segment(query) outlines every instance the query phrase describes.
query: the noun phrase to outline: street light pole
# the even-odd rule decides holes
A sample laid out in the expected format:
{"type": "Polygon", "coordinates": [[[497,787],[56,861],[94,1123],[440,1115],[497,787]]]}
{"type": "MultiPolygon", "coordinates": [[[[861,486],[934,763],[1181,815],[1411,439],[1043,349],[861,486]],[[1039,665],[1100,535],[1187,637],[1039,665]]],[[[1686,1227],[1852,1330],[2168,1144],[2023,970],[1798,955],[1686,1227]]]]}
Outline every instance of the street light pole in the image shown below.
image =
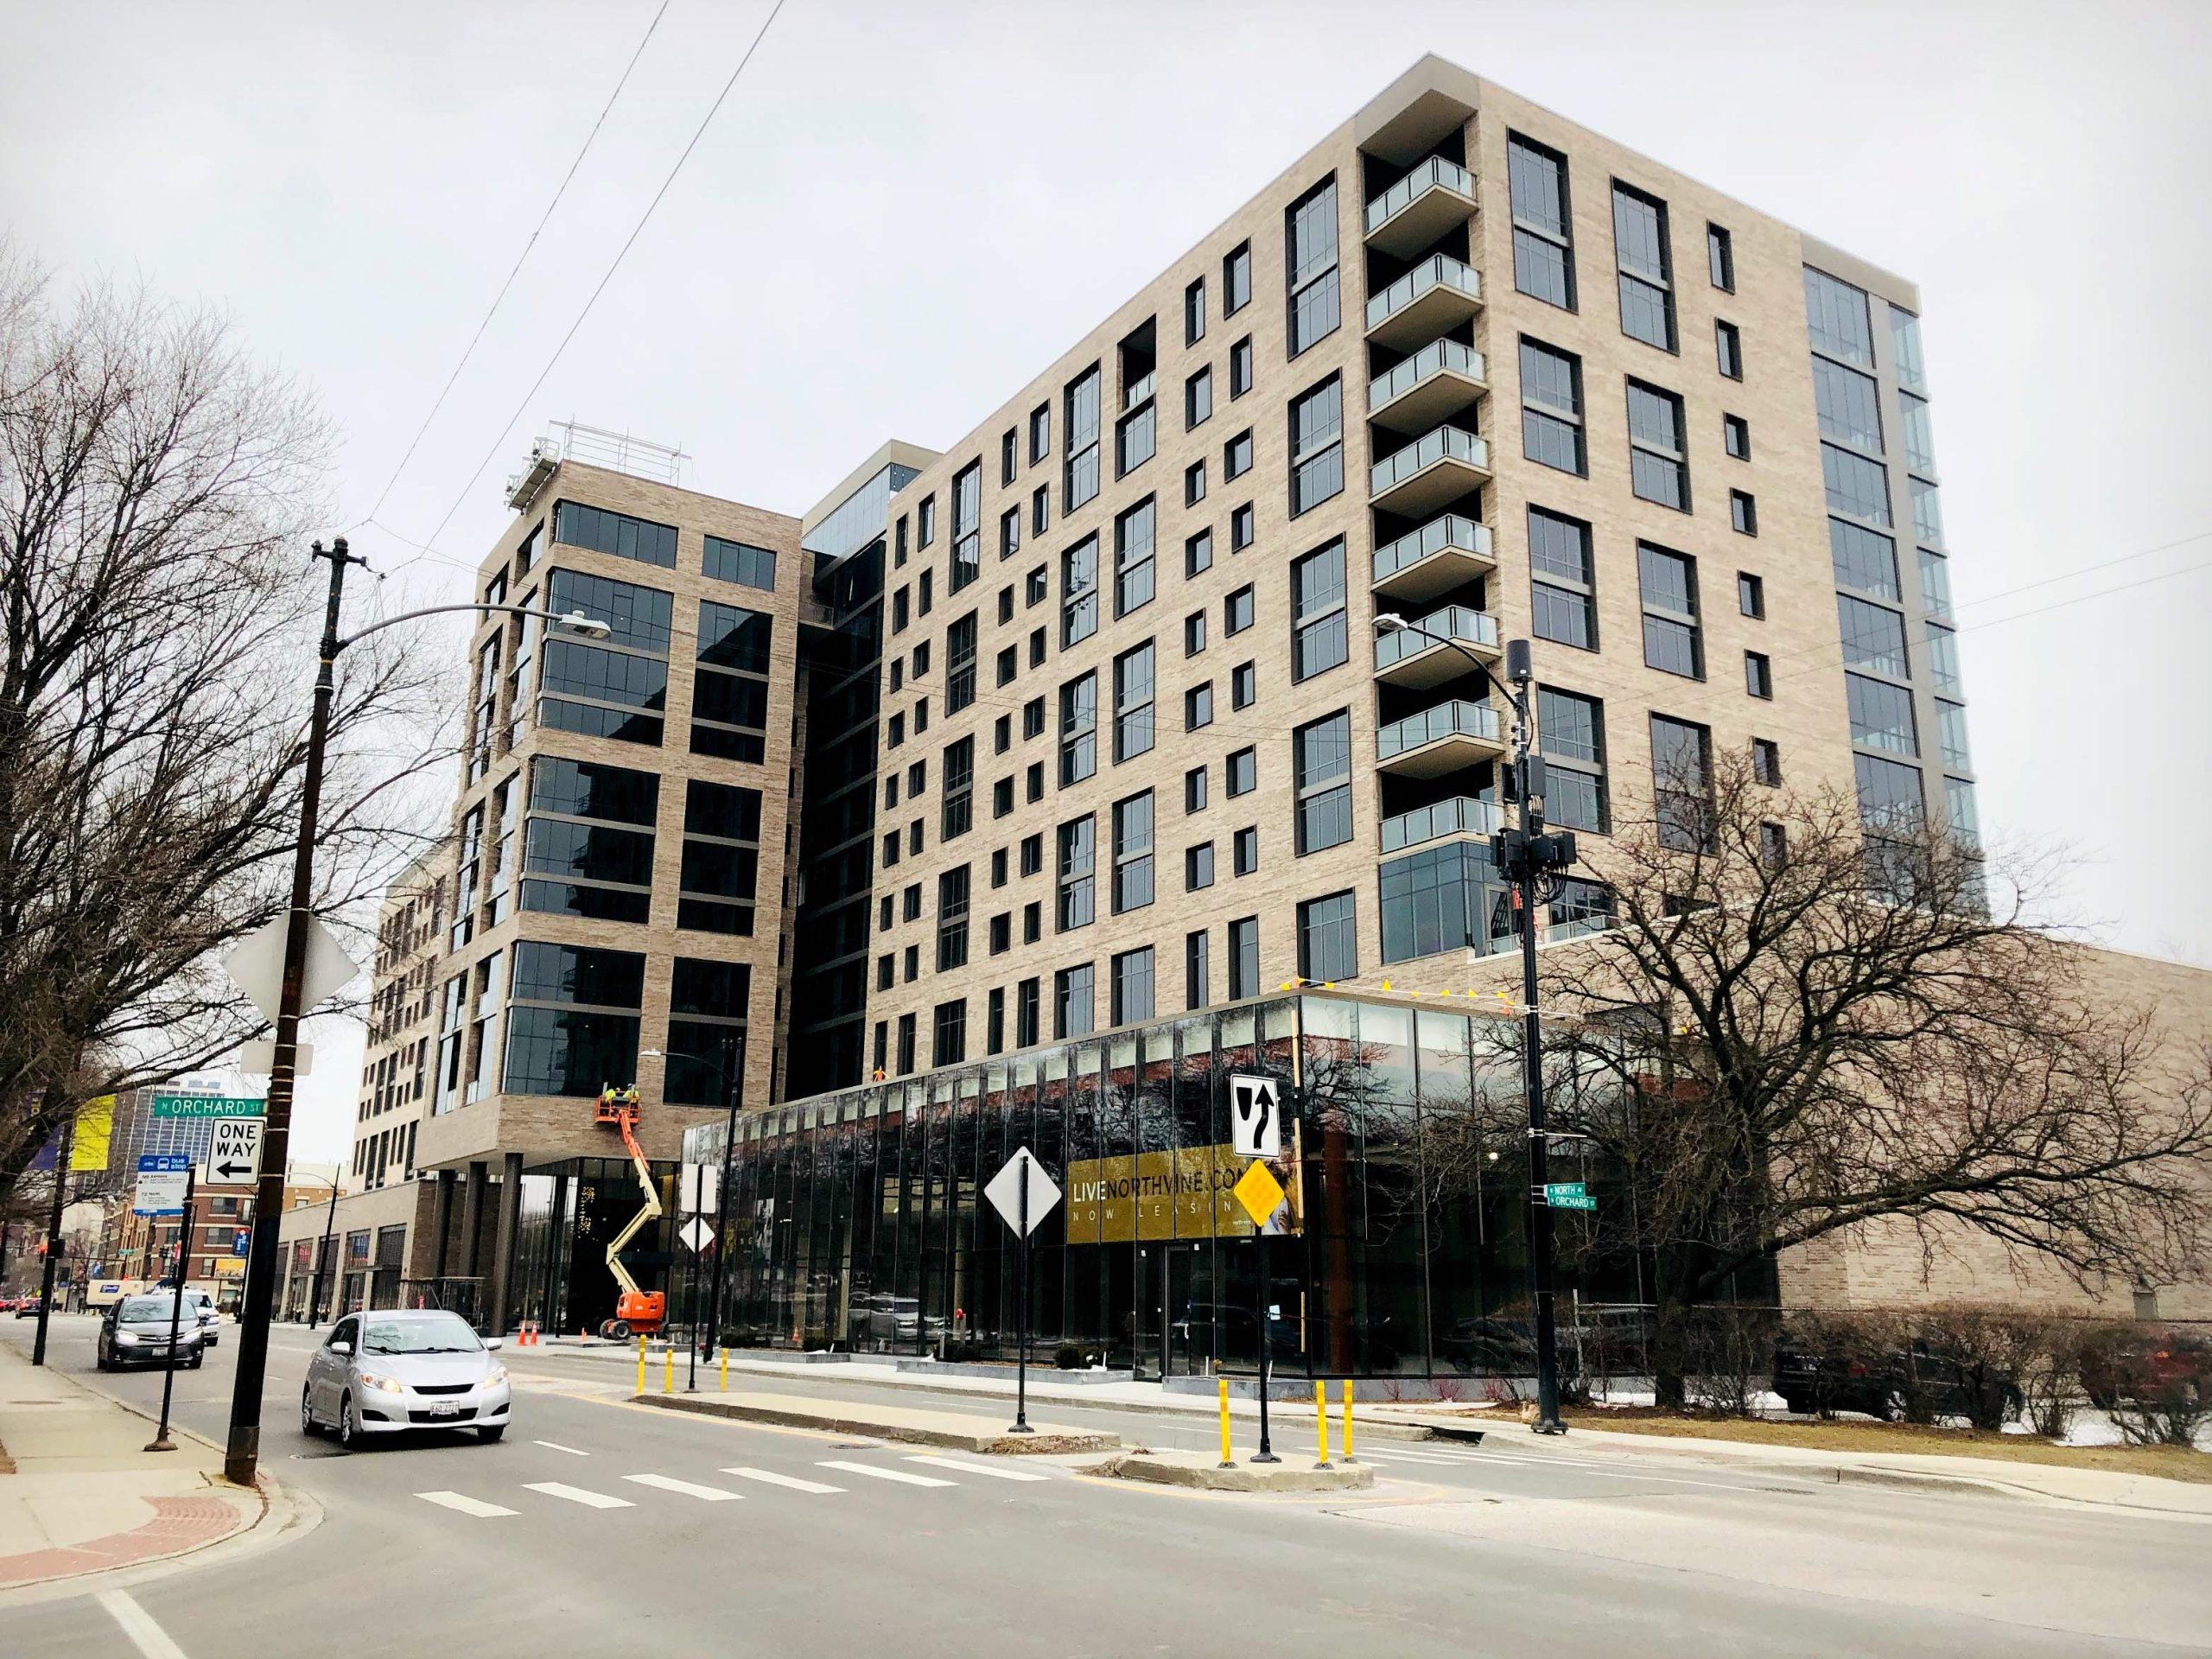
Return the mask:
{"type": "Polygon", "coordinates": [[[1492,837],[1494,862],[1513,884],[1520,937],[1523,1017],[1523,1079],[1528,1122],[1529,1264],[1537,1364],[1538,1413],[1534,1431],[1546,1434],[1564,1433],[1567,1428],[1560,1418],[1555,1312],[1553,1217],[1546,1196],[1548,1135],[1541,1065],[1541,1036],[1536,968],[1536,909],[1542,880],[1571,866],[1577,854],[1572,834],[1544,835],[1545,766],[1535,748],[1528,687],[1534,682],[1530,645],[1524,639],[1507,642],[1506,660],[1510,688],[1465,645],[1387,613],[1373,619],[1376,632],[1408,632],[1458,651],[1505,699],[1514,715],[1513,764],[1521,823],[1492,837]]]}
{"type": "Polygon", "coordinates": [[[723,1059],[721,1075],[726,1119],[724,1147],[718,1186],[717,1223],[709,1306],[709,1336],[706,1344],[694,1344],[710,1362],[719,1346],[719,1313],[724,1256],[728,1237],[728,1210],[729,1174],[740,1098],[737,1053],[739,1043],[734,1029],[726,1028],[723,1041],[723,1059]]]}
{"type": "Polygon", "coordinates": [[[323,1305],[324,1274],[326,1268],[333,1268],[332,1255],[334,1230],[335,1208],[340,1194],[339,1184],[334,1179],[330,1183],[331,1195],[327,1211],[325,1229],[312,1282],[308,1329],[313,1330],[317,1326],[323,1305]]]}

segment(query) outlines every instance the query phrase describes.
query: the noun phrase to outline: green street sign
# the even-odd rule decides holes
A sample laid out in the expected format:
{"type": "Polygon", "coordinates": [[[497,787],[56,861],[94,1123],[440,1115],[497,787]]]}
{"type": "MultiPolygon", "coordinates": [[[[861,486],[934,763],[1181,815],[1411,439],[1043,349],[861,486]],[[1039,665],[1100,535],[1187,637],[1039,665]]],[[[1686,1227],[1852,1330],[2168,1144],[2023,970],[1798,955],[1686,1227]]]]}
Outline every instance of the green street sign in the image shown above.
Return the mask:
{"type": "Polygon", "coordinates": [[[1580,1181],[1548,1183],[1544,1188],[1546,1202],[1554,1205],[1568,1204],[1585,1198],[1586,1195],[1586,1185],[1580,1181]]]}
{"type": "Polygon", "coordinates": [[[1596,1199],[1585,1194],[1573,1197],[1549,1200],[1549,1207],[1580,1211],[1594,1212],[1599,1208],[1596,1199]]]}
{"type": "Polygon", "coordinates": [[[152,1115],[157,1118],[213,1118],[258,1117],[266,1116],[266,1100],[260,1098],[239,1098],[198,1095],[156,1095],[152,1099],[152,1115]]]}

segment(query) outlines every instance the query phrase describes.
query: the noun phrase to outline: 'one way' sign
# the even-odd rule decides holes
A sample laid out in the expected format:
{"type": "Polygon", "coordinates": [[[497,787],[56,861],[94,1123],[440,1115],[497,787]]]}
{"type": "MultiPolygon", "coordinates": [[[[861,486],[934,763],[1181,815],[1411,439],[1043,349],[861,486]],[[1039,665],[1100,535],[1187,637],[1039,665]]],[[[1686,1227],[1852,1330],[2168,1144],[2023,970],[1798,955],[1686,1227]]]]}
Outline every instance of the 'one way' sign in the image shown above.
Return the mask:
{"type": "Polygon", "coordinates": [[[265,1120],[259,1117],[230,1117],[210,1120],[213,1132],[208,1156],[200,1173],[202,1185],[234,1185],[253,1182],[257,1174],[262,1135],[265,1120]]]}

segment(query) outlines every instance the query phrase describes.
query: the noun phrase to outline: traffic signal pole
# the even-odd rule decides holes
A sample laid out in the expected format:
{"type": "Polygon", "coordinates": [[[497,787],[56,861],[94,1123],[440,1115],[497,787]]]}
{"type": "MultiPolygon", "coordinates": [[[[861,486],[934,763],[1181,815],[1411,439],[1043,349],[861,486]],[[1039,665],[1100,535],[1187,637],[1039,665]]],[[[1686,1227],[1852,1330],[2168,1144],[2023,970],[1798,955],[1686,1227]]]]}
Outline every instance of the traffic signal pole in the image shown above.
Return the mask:
{"type": "Polygon", "coordinates": [[[51,1202],[45,1254],[41,1267],[41,1285],[31,1363],[35,1366],[44,1365],[57,1268],[62,1249],[62,1229],[68,1170],[73,1154],[73,1110],[65,1117],[57,1141],[54,1190],[51,1202]]]}

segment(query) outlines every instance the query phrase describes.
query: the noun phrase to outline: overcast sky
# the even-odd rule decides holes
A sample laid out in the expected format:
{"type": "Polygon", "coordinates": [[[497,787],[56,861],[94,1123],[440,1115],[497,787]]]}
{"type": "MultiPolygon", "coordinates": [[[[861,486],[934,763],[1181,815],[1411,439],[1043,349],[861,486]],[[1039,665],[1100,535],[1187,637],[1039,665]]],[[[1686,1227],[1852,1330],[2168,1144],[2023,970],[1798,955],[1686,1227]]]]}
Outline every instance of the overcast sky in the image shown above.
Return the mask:
{"type": "MultiPolygon", "coordinates": [[[[765,18],[769,0],[674,0],[423,446],[363,524],[653,18],[660,0],[510,5],[10,4],[0,6],[0,225],[67,279],[111,270],[226,307],[253,347],[313,382],[345,433],[334,525],[392,577],[375,603],[452,600],[507,517],[499,485],[549,419],[571,417],[683,445],[696,488],[799,514],[887,436],[946,445],[1426,51],[1433,51],[1919,283],[1985,830],[2073,848],[2071,914],[2109,944],[2212,965],[2212,884],[2203,854],[2212,726],[2212,319],[2204,182],[2212,174],[2212,5],[1503,4],[1469,0],[1153,5],[1096,0],[929,5],[791,0],[542,391],[524,398],[765,18]]],[[[357,1088],[359,1027],[326,1019],[295,1149],[302,1158],[342,1155],[357,1088]]]]}

